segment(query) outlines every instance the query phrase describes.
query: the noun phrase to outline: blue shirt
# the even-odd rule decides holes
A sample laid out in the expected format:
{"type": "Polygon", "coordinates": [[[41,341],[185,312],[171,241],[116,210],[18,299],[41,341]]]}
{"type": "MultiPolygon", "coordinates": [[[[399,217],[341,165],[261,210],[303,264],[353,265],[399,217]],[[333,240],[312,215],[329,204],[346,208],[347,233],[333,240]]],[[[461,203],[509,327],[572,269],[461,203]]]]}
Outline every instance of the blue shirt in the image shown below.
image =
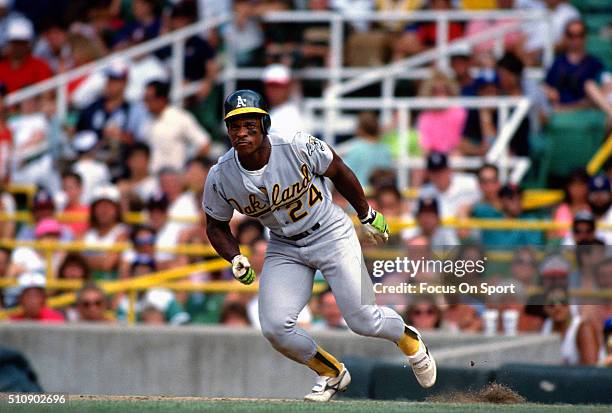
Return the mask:
{"type": "Polygon", "coordinates": [[[553,63],[546,76],[545,83],[559,91],[561,104],[570,104],[585,98],[584,85],[587,80],[597,79],[604,67],[602,63],[595,57],[587,55],[577,64],[570,62],[565,53],[557,57],[553,63]]]}
{"type": "Polygon", "coordinates": [[[344,161],[355,174],[362,186],[367,186],[370,175],[377,169],[387,169],[392,167],[392,159],[390,149],[384,144],[367,140],[362,138],[356,138],[351,145],[346,153],[343,157],[344,161]]]}

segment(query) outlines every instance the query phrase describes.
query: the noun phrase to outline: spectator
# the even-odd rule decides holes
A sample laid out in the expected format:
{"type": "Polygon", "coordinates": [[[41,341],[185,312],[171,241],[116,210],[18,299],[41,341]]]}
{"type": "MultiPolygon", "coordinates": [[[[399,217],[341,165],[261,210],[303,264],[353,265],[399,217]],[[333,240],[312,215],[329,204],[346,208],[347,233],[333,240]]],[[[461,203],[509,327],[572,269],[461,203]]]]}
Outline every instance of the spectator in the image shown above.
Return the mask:
{"type": "MultiPolygon", "coordinates": [[[[46,219],[53,219],[55,214],[55,204],[52,197],[48,191],[41,189],[34,196],[32,203],[32,212],[33,224],[24,225],[20,229],[17,235],[16,239],[20,241],[32,241],[36,239],[36,229],[39,223],[46,219]]],[[[62,226],[60,239],[63,241],[71,241],[74,237],[69,228],[62,226]]]]}
{"type": "MultiPolygon", "coordinates": [[[[90,218],[90,228],[86,233],[84,237],[84,241],[88,246],[103,247],[112,247],[127,240],[127,234],[126,229],[122,221],[121,211],[119,203],[119,192],[117,188],[113,186],[102,186],[95,189],[92,199],[90,218]]],[[[90,251],[85,254],[87,262],[91,269],[94,279],[113,279],[117,278],[120,253],[113,251],[90,251]]]]}
{"type": "Polygon", "coordinates": [[[110,151],[109,157],[112,161],[117,157],[119,145],[129,143],[133,138],[133,134],[130,130],[131,105],[124,99],[128,75],[128,64],[122,60],[115,60],[105,69],[106,81],[102,96],[80,112],[76,127],[77,131],[94,131],[105,149],[110,151]]]}
{"type": "Polygon", "coordinates": [[[156,233],[155,240],[155,248],[158,252],[155,255],[155,260],[159,269],[166,269],[171,267],[176,259],[176,255],[169,252],[162,252],[158,250],[173,248],[177,246],[181,230],[183,229],[183,226],[169,220],[169,200],[164,194],[158,194],[151,197],[147,204],[147,210],[149,217],[149,221],[152,228],[156,233]]]}
{"type": "Polygon", "coordinates": [[[64,321],[64,316],[59,312],[50,308],[46,304],[46,296],[45,289],[46,281],[44,275],[39,273],[25,272],[18,277],[19,299],[20,310],[17,314],[10,316],[10,319],[16,321],[36,321],[44,323],[58,323],[64,321]]]}
{"type": "MultiPolygon", "coordinates": [[[[476,19],[470,20],[467,24],[465,31],[466,36],[472,36],[487,30],[508,26],[519,23],[513,31],[506,32],[503,38],[504,50],[511,50],[516,53],[520,53],[525,39],[521,29],[520,20],[511,18],[497,18],[499,19],[484,20],[476,19]]],[[[494,52],[495,40],[491,40],[481,42],[475,45],[474,50],[475,54],[490,53],[494,52]]],[[[497,0],[497,8],[500,10],[511,10],[513,7],[514,0],[497,0]]]]}
{"type": "Polygon", "coordinates": [[[180,108],[169,104],[169,84],[158,81],[152,81],[147,86],[144,99],[146,106],[154,118],[149,127],[148,133],[146,134],[151,151],[151,169],[153,173],[157,173],[164,167],[182,169],[188,157],[200,155],[205,156],[209,149],[210,137],[197,123],[191,114],[180,108]]]}
{"type": "Polygon", "coordinates": [[[103,290],[94,284],[88,284],[81,289],[77,293],[76,310],[77,308],[77,319],[73,321],[101,323],[111,323],[115,321],[107,316],[106,312],[108,308],[108,300],[103,290]]]}
{"type": "Polygon", "coordinates": [[[435,303],[433,297],[425,296],[420,296],[416,301],[409,306],[405,316],[406,323],[415,327],[420,331],[426,330],[425,331],[437,329],[440,329],[442,325],[442,311],[435,303]]]}
{"type": "MultiPolygon", "coordinates": [[[[435,21],[433,22],[427,22],[418,24],[416,30],[418,45],[418,51],[435,47],[437,44],[437,25],[435,21]]],[[[461,23],[456,21],[450,21],[448,28],[448,34],[447,41],[449,42],[457,39],[463,36],[463,27],[461,23]]],[[[451,4],[451,0],[431,0],[428,9],[434,11],[448,11],[453,10],[453,5],[451,4]]]]}
{"type": "Polygon", "coordinates": [[[550,11],[552,27],[552,33],[549,28],[544,37],[550,36],[552,34],[554,43],[558,49],[562,49],[564,45],[564,40],[563,36],[568,24],[572,21],[580,19],[580,14],[576,7],[566,0],[545,0],[546,5],[550,11]]]}
{"type": "Polygon", "coordinates": [[[235,53],[237,65],[241,67],[259,65],[264,46],[264,34],[254,12],[254,8],[249,0],[236,0],[233,2],[234,12],[234,25],[223,30],[223,34],[225,41],[235,53]]]}
{"type": "Polygon", "coordinates": [[[156,0],[132,0],[132,12],[134,20],[128,23],[115,35],[113,48],[120,49],[128,47],[138,43],[153,39],[159,35],[161,30],[161,11],[159,8],[160,3],[156,0]]]}
{"type": "Polygon", "coordinates": [[[177,170],[170,168],[163,168],[159,173],[159,186],[162,194],[165,195],[169,204],[168,209],[168,213],[170,218],[181,230],[187,228],[188,224],[185,221],[197,216],[200,209],[199,205],[196,205],[194,195],[189,191],[185,191],[184,178],[177,170]]]}
{"type": "MultiPolygon", "coordinates": [[[[608,225],[612,223],[612,195],[610,182],[605,174],[600,174],[591,178],[589,182],[589,190],[588,201],[592,212],[596,220],[608,225]]],[[[603,240],[608,245],[612,245],[612,230],[608,229],[599,228],[596,233],[597,237],[603,240]]]]}
{"type": "Polygon", "coordinates": [[[121,257],[121,261],[119,267],[119,278],[128,278],[131,274],[132,265],[138,257],[145,255],[151,257],[155,257],[156,232],[153,228],[145,225],[134,226],[131,232],[130,239],[132,247],[124,252],[121,257]]]}
{"type": "Polygon", "coordinates": [[[89,267],[84,257],[77,253],[68,253],[65,257],[59,267],[58,274],[58,279],[90,281],[91,275],[89,267]]]}
{"type": "Polygon", "coordinates": [[[519,281],[524,288],[528,289],[539,285],[538,274],[538,270],[536,258],[534,250],[529,245],[518,249],[514,252],[510,267],[510,274],[513,280],[519,281]]]}
{"type": "Polygon", "coordinates": [[[185,312],[180,304],[176,300],[173,293],[169,290],[161,288],[156,288],[147,291],[140,306],[142,310],[141,316],[142,320],[145,324],[162,324],[179,325],[189,323],[189,315],[185,312]]]}
{"type": "MultiPolygon", "coordinates": [[[[500,248],[504,249],[529,245],[538,245],[542,244],[542,235],[540,231],[513,229],[505,229],[503,230],[483,230],[481,233],[481,243],[488,248],[500,248]]],[[[528,220],[533,217],[529,214],[524,212],[522,205],[522,189],[516,185],[512,184],[507,184],[500,189],[499,196],[501,200],[502,208],[503,218],[509,219],[528,220]]]]}
{"type": "Polygon", "coordinates": [[[69,69],[73,66],[71,46],[68,41],[69,35],[67,26],[62,19],[48,19],[41,29],[41,35],[35,44],[33,50],[33,55],[45,61],[55,73],[63,72],[69,69]]]}
{"type": "Polygon", "coordinates": [[[156,178],[149,174],[150,157],[151,153],[148,145],[141,142],[136,142],[127,148],[126,160],[127,172],[125,176],[119,179],[117,184],[122,196],[122,200],[128,200],[137,202],[139,204],[143,204],[152,196],[159,191],[159,186],[156,178]]]}
{"type": "Polygon", "coordinates": [[[146,254],[137,254],[132,262],[129,273],[129,277],[138,277],[152,273],[157,271],[157,266],[154,257],[146,254]]]}
{"type": "Polygon", "coordinates": [[[603,241],[597,239],[592,242],[582,242],[577,244],[575,249],[576,261],[577,266],[576,270],[570,274],[569,287],[593,291],[599,288],[606,288],[602,285],[597,285],[595,273],[598,264],[606,258],[606,247],[603,241]]]}
{"type": "Polygon", "coordinates": [[[88,204],[92,203],[93,194],[97,189],[110,183],[110,172],[106,164],[96,159],[98,144],[98,138],[94,131],[86,130],[88,131],[82,131],[76,134],[73,140],[73,147],[79,156],[72,166],[72,171],[80,176],[83,181],[83,203],[88,204]]]}
{"type": "Polygon", "coordinates": [[[477,92],[475,88],[474,81],[475,80],[472,76],[471,71],[473,67],[473,60],[472,51],[469,46],[460,49],[456,49],[450,53],[450,63],[454,79],[458,84],[461,96],[476,96],[477,92]]]}
{"type": "Polygon", "coordinates": [[[8,92],[11,93],[25,87],[44,80],[52,76],[52,72],[48,65],[42,60],[32,55],[31,48],[31,44],[34,38],[34,31],[31,22],[24,18],[15,18],[8,22],[6,35],[9,42],[6,58],[0,61],[0,82],[5,84],[8,92]]]}
{"type": "Polygon", "coordinates": [[[298,131],[305,131],[305,126],[303,120],[303,115],[294,92],[294,85],[289,68],[281,64],[272,64],[265,68],[263,74],[264,92],[267,102],[270,106],[270,112],[271,124],[270,133],[282,136],[293,137],[298,131]]]}
{"type": "Polygon", "coordinates": [[[247,315],[247,310],[245,306],[241,303],[237,302],[230,302],[223,306],[221,313],[220,319],[220,323],[223,325],[236,328],[239,327],[248,327],[250,324],[249,319],[247,315]]]}
{"type": "Polygon", "coordinates": [[[9,22],[15,19],[23,19],[24,17],[22,14],[15,10],[12,4],[12,0],[0,0],[0,50],[4,50],[8,42],[7,34],[9,22]]]}
{"type": "MultiPolygon", "coordinates": [[[[417,129],[419,133],[421,146],[426,153],[435,152],[439,152],[447,154],[452,153],[457,149],[461,141],[461,135],[464,128],[467,116],[466,110],[461,107],[449,107],[449,108],[425,110],[418,115],[417,125],[417,129]],[[444,124],[444,128],[439,127],[444,124]]],[[[441,72],[435,72],[430,79],[425,80],[419,89],[419,96],[428,97],[444,98],[457,96],[459,93],[459,88],[456,83],[441,72]]]]}
{"type": "Polygon", "coordinates": [[[547,292],[557,289],[567,290],[569,288],[570,280],[570,274],[572,267],[569,261],[562,255],[557,253],[549,255],[543,259],[539,267],[539,271],[541,279],[541,287],[547,292]]]}
{"type": "Polygon", "coordinates": [[[318,296],[318,307],[321,317],[319,320],[315,320],[312,324],[312,329],[316,331],[327,330],[348,330],[348,327],[339,309],[334,296],[331,290],[326,290],[318,296]]]}
{"type": "MultiPolygon", "coordinates": [[[[570,173],[567,179],[566,184],[564,189],[565,195],[563,203],[557,207],[553,213],[553,219],[555,223],[571,225],[574,215],[578,212],[584,210],[591,210],[588,201],[588,192],[589,176],[584,168],[577,168],[570,173]]],[[[551,234],[551,238],[562,238],[570,236],[570,229],[556,231],[551,234]]]]}
{"type": "Polygon", "coordinates": [[[388,146],[380,142],[381,137],[378,120],[378,115],[373,112],[361,112],[358,116],[358,123],[355,137],[346,143],[347,147],[343,157],[344,161],[355,174],[362,185],[366,186],[368,183],[373,171],[380,169],[388,169],[392,164],[392,157],[388,146]],[[376,157],[371,155],[376,153],[376,157]]]}
{"type": "Polygon", "coordinates": [[[501,184],[499,180],[499,171],[496,165],[490,164],[485,164],[478,170],[478,181],[479,187],[482,197],[471,209],[471,216],[475,218],[495,218],[500,216],[501,214],[502,203],[499,194],[501,188],[501,184]]]}
{"type": "Polygon", "coordinates": [[[565,26],[565,38],[567,42],[567,49],[555,59],[547,74],[543,88],[554,109],[558,111],[583,108],[592,105],[585,94],[585,81],[597,79],[603,69],[602,63],[596,58],[587,53],[585,48],[586,28],[584,23],[579,20],[572,20],[565,26]]]}
{"type": "Polygon", "coordinates": [[[599,348],[596,330],[589,320],[584,320],[578,315],[573,315],[570,310],[569,301],[566,291],[562,289],[554,289],[547,294],[545,308],[548,318],[545,322],[542,329],[542,333],[546,334],[557,333],[561,334],[561,354],[564,364],[569,365],[595,365],[598,360],[598,354],[599,348]]]}
{"type": "Polygon", "coordinates": [[[480,194],[475,177],[471,175],[455,172],[451,170],[448,164],[448,159],[445,154],[437,152],[431,152],[427,159],[427,172],[429,183],[425,184],[421,189],[419,197],[430,197],[435,196],[437,199],[441,219],[454,218],[459,214],[460,210],[466,209],[480,198],[480,194]]]}
{"type": "Polygon", "coordinates": [[[612,289],[612,257],[607,257],[595,265],[594,272],[594,277],[596,286],[601,289],[612,289]]]}
{"type": "MultiPolygon", "coordinates": [[[[520,97],[526,94],[523,89],[523,71],[524,65],[518,56],[510,52],[506,52],[503,56],[497,63],[497,73],[499,80],[500,94],[506,96],[516,96],[520,97]]],[[[509,147],[512,154],[516,156],[529,156],[529,136],[530,126],[529,117],[525,116],[519,125],[516,131],[510,141],[509,147]]]]}
{"type": "MultiPolygon", "coordinates": [[[[460,151],[463,155],[472,156],[484,156],[493,144],[497,134],[497,110],[492,107],[483,107],[476,109],[469,109],[462,133],[463,137],[460,144],[460,151]]],[[[494,71],[483,71],[480,76],[476,79],[473,86],[476,91],[476,95],[482,97],[490,97],[497,96],[499,92],[499,79],[494,71]]]]}
{"type": "Polygon", "coordinates": [[[78,240],[80,239],[88,229],[89,205],[82,203],[83,193],[83,184],[81,176],[77,173],[71,172],[63,173],[62,180],[62,192],[60,195],[63,206],[63,213],[70,215],[67,226],[78,240]]]}
{"type": "Polygon", "coordinates": [[[591,244],[596,240],[595,231],[595,218],[591,212],[587,210],[583,210],[576,213],[573,218],[572,227],[572,232],[565,237],[562,243],[564,245],[577,245],[583,243],[591,244]]]}
{"type": "Polygon", "coordinates": [[[423,236],[427,238],[429,245],[433,248],[448,246],[459,245],[459,241],[453,228],[442,228],[440,224],[440,218],[438,202],[435,198],[419,198],[416,215],[417,227],[417,232],[412,236],[423,236]]]}

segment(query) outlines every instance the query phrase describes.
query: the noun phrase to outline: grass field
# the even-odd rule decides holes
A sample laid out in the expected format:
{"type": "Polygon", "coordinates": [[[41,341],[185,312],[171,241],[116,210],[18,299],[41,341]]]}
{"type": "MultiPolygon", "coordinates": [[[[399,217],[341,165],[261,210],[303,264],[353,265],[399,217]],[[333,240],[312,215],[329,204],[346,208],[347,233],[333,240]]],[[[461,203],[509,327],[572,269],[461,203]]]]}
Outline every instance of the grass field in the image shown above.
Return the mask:
{"type": "Polygon", "coordinates": [[[312,413],[337,412],[373,413],[377,412],[392,413],[519,413],[602,413],[611,411],[610,406],[551,405],[526,404],[507,405],[475,404],[425,403],[389,401],[338,401],[322,404],[309,403],[293,400],[222,399],[174,398],[163,398],[129,397],[131,398],[89,399],[71,399],[67,405],[57,406],[25,405],[7,405],[5,400],[0,400],[0,412],[25,412],[106,413],[192,413],[199,412],[240,413],[263,412],[261,413],[308,412],[312,413]]]}

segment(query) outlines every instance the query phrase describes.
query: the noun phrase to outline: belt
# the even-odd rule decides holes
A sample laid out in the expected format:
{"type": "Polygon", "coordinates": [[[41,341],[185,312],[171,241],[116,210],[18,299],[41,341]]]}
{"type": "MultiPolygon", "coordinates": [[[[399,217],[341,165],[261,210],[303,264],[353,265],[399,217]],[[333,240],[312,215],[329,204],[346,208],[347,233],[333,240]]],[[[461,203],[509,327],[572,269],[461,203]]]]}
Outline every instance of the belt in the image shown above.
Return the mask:
{"type": "Polygon", "coordinates": [[[311,228],[310,229],[298,234],[291,236],[285,236],[274,233],[276,235],[280,237],[280,238],[287,239],[293,241],[298,241],[304,238],[305,238],[313,233],[321,227],[320,223],[317,223],[311,228]]]}

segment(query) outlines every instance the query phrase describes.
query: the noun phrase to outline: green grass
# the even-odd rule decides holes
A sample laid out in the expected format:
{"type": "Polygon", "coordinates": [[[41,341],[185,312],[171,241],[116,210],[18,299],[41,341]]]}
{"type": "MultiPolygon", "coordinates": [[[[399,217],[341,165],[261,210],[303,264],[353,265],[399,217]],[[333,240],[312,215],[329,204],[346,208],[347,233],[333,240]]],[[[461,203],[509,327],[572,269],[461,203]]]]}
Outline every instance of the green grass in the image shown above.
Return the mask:
{"type": "Polygon", "coordinates": [[[244,400],[85,400],[72,400],[66,405],[60,406],[22,405],[18,406],[12,405],[7,407],[4,400],[0,402],[0,410],[4,412],[17,412],[108,413],[193,413],[198,412],[241,413],[260,412],[264,413],[299,412],[356,412],[373,413],[377,412],[392,413],[533,413],[600,413],[610,413],[610,406],[554,405],[522,404],[516,405],[468,404],[426,403],[389,401],[338,401],[322,404],[308,403],[300,401],[244,400]]]}

